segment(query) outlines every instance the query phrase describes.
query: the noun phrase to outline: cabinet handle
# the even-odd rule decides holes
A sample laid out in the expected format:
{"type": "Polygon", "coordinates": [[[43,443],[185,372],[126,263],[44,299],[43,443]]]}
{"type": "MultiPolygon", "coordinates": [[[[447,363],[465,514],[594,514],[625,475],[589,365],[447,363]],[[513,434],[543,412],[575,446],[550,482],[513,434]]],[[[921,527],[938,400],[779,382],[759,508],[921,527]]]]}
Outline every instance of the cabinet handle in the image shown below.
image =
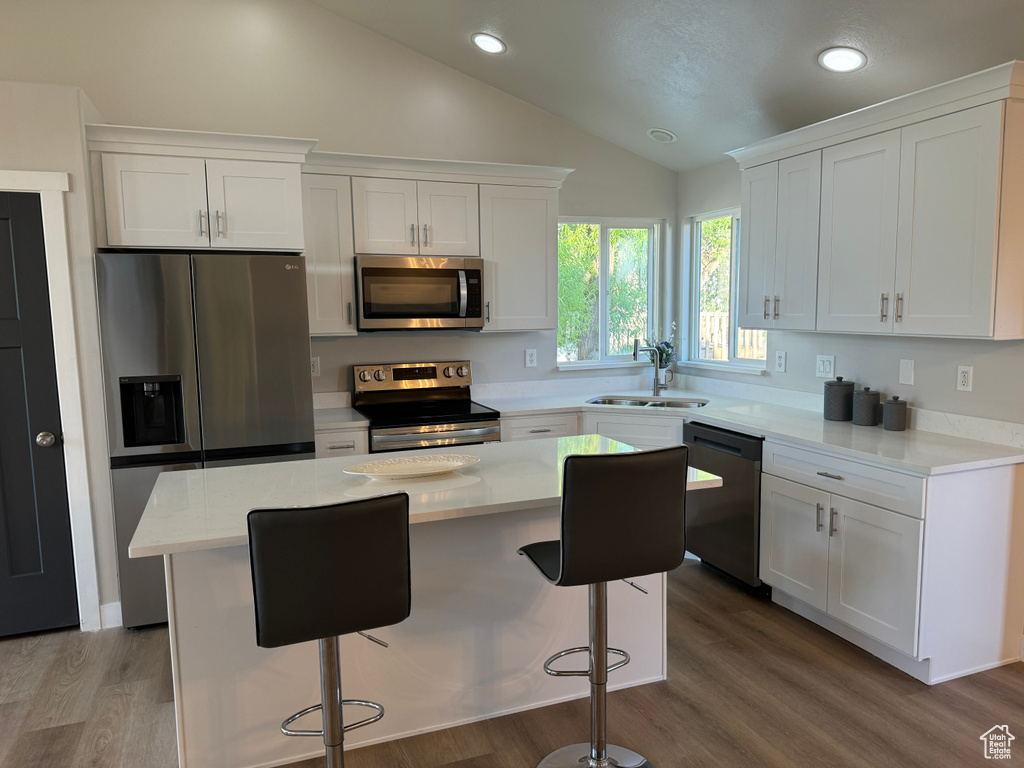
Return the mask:
{"type": "Polygon", "coordinates": [[[769,297],[765,295],[764,300],[764,306],[763,319],[767,320],[769,317],[769,297]]]}
{"type": "Polygon", "coordinates": [[[816,506],[816,532],[820,532],[824,527],[822,519],[822,513],[825,507],[821,504],[819,502],[816,506]]]}
{"type": "Polygon", "coordinates": [[[779,319],[779,297],[775,295],[774,300],[774,308],[773,319],[779,319]]]}
{"type": "Polygon", "coordinates": [[[226,236],[226,213],[222,214],[219,210],[215,212],[216,230],[216,237],[220,238],[226,236]]]}
{"type": "Polygon", "coordinates": [[[410,246],[416,246],[416,224],[410,224],[410,246]]]}
{"type": "Polygon", "coordinates": [[[201,237],[205,235],[203,224],[203,210],[199,209],[197,212],[197,216],[199,236],[201,237]]]}
{"type": "Polygon", "coordinates": [[[831,538],[838,530],[835,525],[835,520],[838,514],[836,509],[833,506],[830,510],[829,535],[831,538]]]}
{"type": "Polygon", "coordinates": [[[352,324],[352,302],[347,302],[347,324],[350,325],[352,324]]]}
{"type": "Polygon", "coordinates": [[[428,228],[427,224],[423,224],[423,236],[422,243],[423,247],[428,247],[428,228]]]}
{"type": "Polygon", "coordinates": [[[901,322],[902,318],[902,312],[903,296],[900,292],[896,294],[895,317],[895,322],[901,322]]]}
{"type": "Polygon", "coordinates": [[[883,292],[880,299],[880,322],[884,322],[887,317],[886,313],[887,295],[883,292]]]}
{"type": "Polygon", "coordinates": [[[829,473],[824,471],[818,471],[816,474],[820,476],[835,480],[841,481],[844,479],[843,476],[838,475],[829,473]]]}
{"type": "Polygon", "coordinates": [[[489,301],[485,303],[485,322],[490,323],[490,303],[489,301]]]}
{"type": "Polygon", "coordinates": [[[531,429],[530,432],[531,434],[546,433],[550,433],[552,430],[549,428],[541,428],[537,429],[531,429]]]}
{"type": "Polygon", "coordinates": [[[345,450],[353,450],[355,447],[354,441],[348,441],[350,442],[338,443],[333,443],[328,445],[328,451],[345,450]]]}

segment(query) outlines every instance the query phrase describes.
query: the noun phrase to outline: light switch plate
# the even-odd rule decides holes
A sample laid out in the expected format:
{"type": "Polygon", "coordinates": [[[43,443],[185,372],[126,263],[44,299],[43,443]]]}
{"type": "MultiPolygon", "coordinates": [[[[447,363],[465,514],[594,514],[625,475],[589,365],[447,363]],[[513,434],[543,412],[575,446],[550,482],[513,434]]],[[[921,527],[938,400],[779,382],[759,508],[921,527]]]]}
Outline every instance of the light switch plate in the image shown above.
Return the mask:
{"type": "Polygon", "coordinates": [[[786,351],[775,351],[775,372],[786,372],[786,351]]]}
{"type": "Polygon", "coordinates": [[[535,349],[525,349],[525,367],[531,368],[537,366],[537,354],[535,349]]]}
{"type": "Polygon", "coordinates": [[[311,377],[319,377],[321,374],[320,360],[319,356],[312,356],[311,359],[311,377]]]}
{"type": "Polygon", "coordinates": [[[816,365],[816,376],[823,378],[833,378],[835,369],[835,356],[823,355],[818,355],[816,365]]]}
{"type": "Polygon", "coordinates": [[[973,366],[958,366],[957,373],[957,380],[956,389],[959,391],[972,391],[973,379],[973,366]]]}
{"type": "Polygon", "coordinates": [[[914,385],[914,360],[902,359],[900,360],[899,377],[899,383],[906,385],[914,385]]]}

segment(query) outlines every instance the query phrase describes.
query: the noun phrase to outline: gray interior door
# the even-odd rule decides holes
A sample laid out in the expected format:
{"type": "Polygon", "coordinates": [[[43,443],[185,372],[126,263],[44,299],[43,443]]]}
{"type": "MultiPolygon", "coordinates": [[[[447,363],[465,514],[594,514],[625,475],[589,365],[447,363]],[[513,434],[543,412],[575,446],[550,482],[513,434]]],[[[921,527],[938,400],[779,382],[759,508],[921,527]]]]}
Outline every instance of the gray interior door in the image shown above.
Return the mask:
{"type": "Polygon", "coordinates": [[[37,194],[0,192],[0,636],[74,625],[79,622],[61,427],[58,398],[40,202],[37,194]]]}

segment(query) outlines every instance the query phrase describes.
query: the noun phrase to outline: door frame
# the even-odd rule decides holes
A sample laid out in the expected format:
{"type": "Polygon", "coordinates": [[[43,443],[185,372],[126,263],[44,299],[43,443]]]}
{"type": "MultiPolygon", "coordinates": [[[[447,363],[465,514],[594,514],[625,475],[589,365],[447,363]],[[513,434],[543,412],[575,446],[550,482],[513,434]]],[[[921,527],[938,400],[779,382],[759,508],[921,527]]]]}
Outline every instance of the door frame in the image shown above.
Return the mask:
{"type": "Polygon", "coordinates": [[[45,253],[59,403],[64,444],[65,463],[80,629],[94,632],[102,627],[98,585],[98,577],[86,449],[81,380],[79,369],[65,202],[65,195],[70,189],[69,174],[64,172],[0,171],[0,191],[39,193],[41,202],[45,253]]]}

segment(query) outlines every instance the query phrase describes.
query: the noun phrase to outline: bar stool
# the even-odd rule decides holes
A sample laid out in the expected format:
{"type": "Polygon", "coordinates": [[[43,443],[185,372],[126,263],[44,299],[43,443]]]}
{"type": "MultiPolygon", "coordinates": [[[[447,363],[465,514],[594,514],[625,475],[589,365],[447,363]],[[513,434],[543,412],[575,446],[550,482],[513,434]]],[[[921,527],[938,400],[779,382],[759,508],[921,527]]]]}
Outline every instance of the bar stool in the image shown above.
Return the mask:
{"type": "Polygon", "coordinates": [[[636,752],[606,743],[606,689],[608,673],[629,663],[627,652],[607,646],[607,582],[620,579],[645,592],[629,578],[671,570],[681,565],[685,551],[685,500],[688,448],[683,446],[636,453],[568,457],[564,460],[560,540],[532,543],[519,549],[553,585],[563,587],[589,585],[589,646],[559,651],[544,663],[544,671],[553,676],[588,676],[590,681],[591,744],[576,744],[558,749],[543,759],[537,768],[653,768],[652,764],[636,752]],[[569,671],[555,670],[550,665],[560,657],[589,651],[589,669],[569,671]],[[623,659],[607,667],[607,654],[617,655],[623,659]]]}
{"type": "Polygon", "coordinates": [[[283,720],[280,731],[287,736],[323,736],[328,768],[344,768],[343,733],[381,720],[385,708],[376,702],[342,699],[338,636],[356,632],[386,647],[386,643],[366,634],[365,630],[396,624],[410,616],[411,598],[409,536],[409,496],[403,492],[361,500],[315,507],[250,510],[247,517],[254,599],[257,646],[268,648],[319,640],[322,701],[283,720]],[[376,710],[376,714],[346,726],[343,721],[342,705],[356,705],[376,710]],[[321,709],[323,730],[292,730],[288,727],[299,718],[321,709]]]}

